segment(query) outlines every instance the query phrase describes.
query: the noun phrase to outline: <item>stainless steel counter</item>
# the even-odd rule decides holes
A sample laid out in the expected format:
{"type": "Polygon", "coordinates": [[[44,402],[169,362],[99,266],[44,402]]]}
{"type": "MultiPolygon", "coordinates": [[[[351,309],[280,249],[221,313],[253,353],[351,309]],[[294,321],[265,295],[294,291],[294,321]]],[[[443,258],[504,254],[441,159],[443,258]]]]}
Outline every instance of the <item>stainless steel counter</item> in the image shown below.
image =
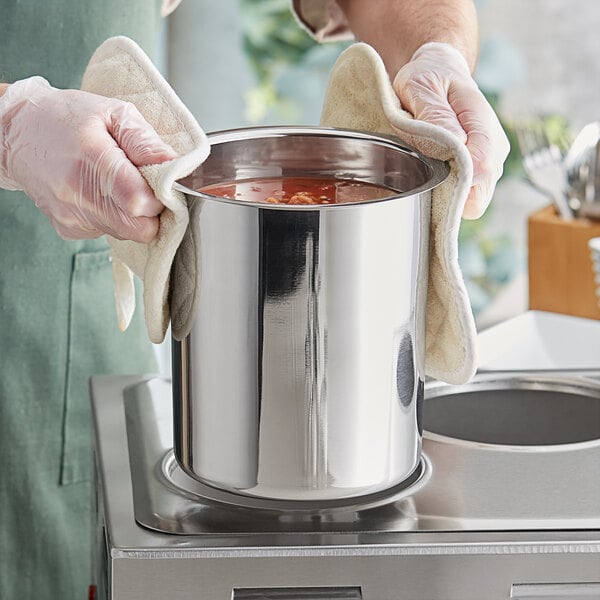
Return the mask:
{"type": "MultiPolygon", "coordinates": [[[[96,377],[91,386],[96,439],[97,600],[136,600],[168,597],[176,600],[350,598],[373,600],[543,598],[600,598],[600,440],[594,439],[544,446],[489,443],[424,432],[422,470],[409,488],[394,490],[392,497],[367,498],[363,506],[352,500],[339,507],[296,506],[228,496],[182,477],[172,459],[170,382],[161,378],[96,377]]],[[[590,419],[600,398],[598,380],[580,374],[562,377],[567,394],[591,398],[590,419]]],[[[545,383],[530,379],[526,384],[543,393],[545,383]]],[[[480,379],[489,390],[498,374],[480,379]]],[[[441,392],[430,386],[431,408],[441,392]]],[[[530,402],[543,401],[534,394],[530,402]]]]}

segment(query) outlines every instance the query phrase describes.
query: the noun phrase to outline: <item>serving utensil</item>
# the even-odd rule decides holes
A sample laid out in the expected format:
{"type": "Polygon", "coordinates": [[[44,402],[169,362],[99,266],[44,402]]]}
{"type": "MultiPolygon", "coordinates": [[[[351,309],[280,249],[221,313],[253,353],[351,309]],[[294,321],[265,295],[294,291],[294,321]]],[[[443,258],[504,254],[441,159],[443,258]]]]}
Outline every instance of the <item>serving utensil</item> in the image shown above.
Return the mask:
{"type": "Polygon", "coordinates": [[[568,203],[567,194],[568,181],[561,151],[556,144],[551,143],[541,127],[517,126],[516,130],[517,138],[523,161],[523,165],[529,181],[538,189],[551,198],[561,218],[567,221],[574,219],[574,213],[568,203]]]}
{"type": "Polygon", "coordinates": [[[567,175],[569,204],[577,216],[600,219],[600,122],[596,121],[585,126],[575,138],[564,158],[564,164],[567,175]]]}
{"type": "Polygon", "coordinates": [[[596,296],[597,294],[599,305],[600,303],[600,237],[595,237],[590,239],[588,243],[591,255],[593,270],[594,277],[594,281],[597,285],[596,290],[596,296]]]}

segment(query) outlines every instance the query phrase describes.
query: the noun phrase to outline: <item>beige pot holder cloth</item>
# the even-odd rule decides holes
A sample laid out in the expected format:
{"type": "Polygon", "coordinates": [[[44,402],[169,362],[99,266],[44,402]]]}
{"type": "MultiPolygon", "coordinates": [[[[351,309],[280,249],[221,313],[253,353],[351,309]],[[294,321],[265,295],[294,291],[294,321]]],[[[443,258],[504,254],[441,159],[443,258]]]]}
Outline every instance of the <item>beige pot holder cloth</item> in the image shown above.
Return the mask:
{"type": "MultiPolygon", "coordinates": [[[[174,336],[180,324],[174,316],[186,314],[185,307],[169,307],[169,286],[173,261],[180,244],[188,245],[194,242],[192,236],[185,236],[189,218],[185,195],[173,189],[174,182],[188,175],[205,160],[209,153],[209,144],[203,131],[189,111],[139,46],[127,37],[115,37],[104,42],[94,53],[83,76],[82,90],[109,97],[116,98],[133,103],[164,141],[180,155],[176,159],[163,163],[139,168],[165,209],[161,212],[158,236],[149,244],[118,240],[107,236],[112,249],[115,294],[119,326],[123,331],[128,326],[135,308],[134,273],[144,282],[144,297],[145,319],[150,340],[155,343],[162,343],[171,319],[174,336]]],[[[182,300],[191,306],[196,274],[189,269],[179,268],[176,276],[190,278],[178,287],[190,290],[190,294],[182,300]]]]}
{"type": "Polygon", "coordinates": [[[450,133],[440,127],[415,119],[403,109],[393,89],[381,58],[373,48],[363,43],[357,43],[345,50],[334,65],[327,88],[321,122],[325,126],[362,130],[395,135],[426,156],[449,162],[450,173],[446,181],[432,191],[432,207],[430,231],[430,257],[426,319],[426,340],[425,371],[427,376],[453,384],[464,384],[474,375],[476,368],[476,330],[469,300],[458,261],[458,235],[462,212],[472,181],[472,161],[464,145],[450,133]]]}
{"type": "MultiPolygon", "coordinates": [[[[425,371],[429,377],[456,384],[467,382],[475,372],[475,325],[458,261],[458,233],[463,207],[469,191],[472,174],[471,159],[463,144],[446,131],[436,126],[415,120],[401,108],[380,56],[369,46],[358,42],[341,54],[331,74],[322,116],[322,125],[391,134],[395,135],[427,156],[449,162],[451,171],[446,181],[433,190],[430,241],[430,260],[426,325],[426,348],[425,371]]],[[[179,264],[173,273],[190,280],[177,282],[177,288],[191,290],[169,309],[169,283],[176,250],[182,244],[182,256],[192,256],[193,236],[185,235],[189,219],[185,195],[173,189],[174,182],[190,173],[208,157],[209,145],[204,133],[188,110],[142,50],[128,38],[118,37],[107,40],[93,55],[84,75],[82,86],[83,90],[132,102],[165,142],[171,145],[180,156],[173,161],[141,168],[142,173],[166,209],[161,213],[158,237],[149,244],[109,239],[112,248],[118,318],[121,329],[127,328],[135,307],[133,273],[143,280],[145,315],[149,338],[155,343],[162,342],[171,319],[173,335],[177,338],[184,336],[196,286],[194,267],[179,264]]]]}

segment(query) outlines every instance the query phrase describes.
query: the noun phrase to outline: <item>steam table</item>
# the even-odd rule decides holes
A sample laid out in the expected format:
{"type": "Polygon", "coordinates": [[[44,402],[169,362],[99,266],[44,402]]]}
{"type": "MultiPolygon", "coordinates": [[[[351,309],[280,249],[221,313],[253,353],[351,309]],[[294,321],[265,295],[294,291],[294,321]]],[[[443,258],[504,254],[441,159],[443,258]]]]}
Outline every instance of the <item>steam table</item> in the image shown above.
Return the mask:
{"type": "MultiPolygon", "coordinates": [[[[172,457],[171,382],[160,377],[94,377],[91,386],[95,439],[95,582],[97,600],[277,600],[467,600],[600,598],[600,439],[540,446],[477,442],[424,432],[422,465],[408,486],[360,501],[349,501],[341,508],[278,503],[229,495],[187,478],[172,457]]],[[[523,394],[533,409],[555,396],[555,410],[571,401],[583,401],[580,437],[593,434],[593,415],[600,415],[600,373],[542,375],[534,373],[512,377],[500,374],[481,375],[464,390],[436,384],[429,386],[425,408],[438,429],[444,429],[447,415],[470,409],[462,400],[494,394],[523,394]]],[[[567,411],[555,428],[579,427],[577,416],[567,411]]],[[[491,416],[483,432],[502,429],[502,421],[511,415],[491,416]]],[[[456,434],[460,422],[448,424],[456,434]]]]}

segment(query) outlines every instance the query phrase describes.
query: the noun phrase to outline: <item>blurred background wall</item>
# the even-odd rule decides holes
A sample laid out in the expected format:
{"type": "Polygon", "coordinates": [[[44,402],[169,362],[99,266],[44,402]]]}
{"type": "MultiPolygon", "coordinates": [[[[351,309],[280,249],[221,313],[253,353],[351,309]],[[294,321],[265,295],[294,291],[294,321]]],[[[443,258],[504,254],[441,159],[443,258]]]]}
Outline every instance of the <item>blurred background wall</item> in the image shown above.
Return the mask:
{"type": "MultiPolygon", "coordinates": [[[[477,4],[481,39],[480,59],[475,76],[481,88],[496,101],[497,112],[509,131],[516,120],[537,119],[545,123],[550,134],[564,149],[585,124],[600,118],[600,3],[588,0],[479,0],[477,4]]],[[[549,200],[526,182],[520,163],[521,158],[513,138],[513,149],[503,177],[498,186],[491,207],[481,223],[475,226],[476,235],[465,241],[461,248],[461,265],[470,286],[470,292],[480,329],[527,309],[527,218],[533,212],[548,204],[549,200]],[[489,245],[497,247],[496,255],[484,249],[489,245]],[[485,262],[476,259],[486,256],[485,262]]]]}
{"type": "MultiPolygon", "coordinates": [[[[595,0],[481,0],[477,3],[482,44],[482,58],[494,65],[490,70],[489,77],[500,77],[505,84],[501,90],[500,113],[509,116],[530,113],[547,113],[564,115],[577,131],[586,123],[599,118],[600,100],[600,3],[595,0]]],[[[483,75],[480,68],[477,76],[483,75]]]]}

